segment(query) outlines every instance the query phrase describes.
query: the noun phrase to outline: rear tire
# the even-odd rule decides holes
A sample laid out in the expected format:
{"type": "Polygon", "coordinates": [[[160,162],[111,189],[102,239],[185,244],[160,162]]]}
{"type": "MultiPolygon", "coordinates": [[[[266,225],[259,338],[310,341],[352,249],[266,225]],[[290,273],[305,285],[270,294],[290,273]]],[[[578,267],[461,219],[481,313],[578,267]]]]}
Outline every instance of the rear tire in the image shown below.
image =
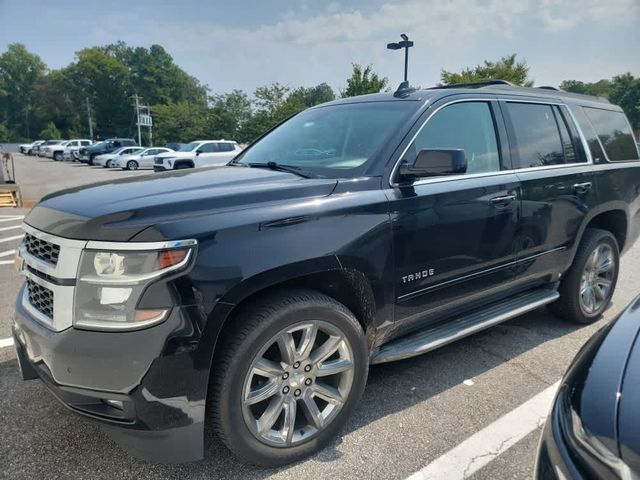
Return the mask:
{"type": "Polygon", "coordinates": [[[317,451],[337,434],[351,414],[363,393],[368,372],[368,352],[366,340],[361,327],[351,312],[343,305],[328,296],[312,290],[286,290],[260,298],[236,315],[232,329],[224,335],[221,352],[217,353],[211,378],[210,392],[211,420],[220,439],[243,462],[265,466],[279,466],[298,460],[317,451]]]}
{"type": "Polygon", "coordinates": [[[549,306],[550,310],[559,317],[572,322],[582,324],[590,324],[598,320],[609,305],[617,283],[620,257],[618,244],[616,238],[608,231],[589,227],[584,233],[573,262],[560,284],[559,291],[561,298],[549,306]]]}

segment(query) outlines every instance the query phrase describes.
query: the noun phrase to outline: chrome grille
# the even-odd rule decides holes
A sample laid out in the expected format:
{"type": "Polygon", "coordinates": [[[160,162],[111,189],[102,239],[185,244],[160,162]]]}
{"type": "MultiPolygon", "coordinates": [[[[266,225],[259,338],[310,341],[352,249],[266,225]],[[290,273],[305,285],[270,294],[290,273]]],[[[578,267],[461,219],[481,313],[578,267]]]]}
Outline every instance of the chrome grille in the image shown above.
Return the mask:
{"type": "Polygon", "coordinates": [[[52,265],[56,265],[58,261],[60,250],[59,245],[54,244],[45,240],[38,238],[26,232],[24,239],[24,242],[27,252],[33,256],[52,265]]]}
{"type": "Polygon", "coordinates": [[[26,282],[28,299],[31,305],[41,313],[52,319],[54,314],[54,295],[51,290],[27,278],[26,282]]]}

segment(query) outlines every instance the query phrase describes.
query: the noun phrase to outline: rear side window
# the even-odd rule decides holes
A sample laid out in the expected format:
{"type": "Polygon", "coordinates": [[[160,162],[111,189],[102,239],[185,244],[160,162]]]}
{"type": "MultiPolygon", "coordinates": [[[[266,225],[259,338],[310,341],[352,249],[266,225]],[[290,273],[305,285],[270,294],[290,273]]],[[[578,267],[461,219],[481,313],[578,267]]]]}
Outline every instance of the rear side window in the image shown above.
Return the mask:
{"type": "Polygon", "coordinates": [[[500,158],[492,113],[489,104],[485,102],[465,102],[448,105],[431,117],[416,138],[412,147],[416,156],[422,149],[463,149],[467,160],[467,173],[483,173],[500,171],[500,158]]]}
{"type": "Polygon", "coordinates": [[[631,128],[624,114],[625,113],[589,107],[583,107],[584,112],[593,126],[607,156],[610,161],[638,160],[638,153],[631,128]]]}
{"type": "Polygon", "coordinates": [[[206,143],[208,144],[204,144],[197,149],[202,153],[209,153],[216,152],[218,151],[217,146],[215,143],[206,143]]]}
{"type": "Polygon", "coordinates": [[[507,103],[508,112],[512,122],[517,150],[514,161],[514,168],[527,168],[562,164],[575,162],[575,152],[564,120],[553,106],[541,104],[513,103],[507,103]],[[565,139],[561,138],[559,120],[564,133],[565,139]]]}
{"type": "Polygon", "coordinates": [[[227,152],[235,150],[233,144],[229,143],[219,143],[218,146],[219,147],[219,151],[223,152],[227,152]]]}

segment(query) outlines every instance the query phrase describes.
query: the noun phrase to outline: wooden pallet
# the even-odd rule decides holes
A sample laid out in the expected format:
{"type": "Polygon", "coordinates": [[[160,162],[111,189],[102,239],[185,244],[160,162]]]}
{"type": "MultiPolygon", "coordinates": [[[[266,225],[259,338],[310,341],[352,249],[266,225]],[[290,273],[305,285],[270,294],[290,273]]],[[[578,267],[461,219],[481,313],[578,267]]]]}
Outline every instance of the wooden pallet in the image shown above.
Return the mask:
{"type": "Polygon", "coordinates": [[[0,185],[0,207],[17,207],[21,206],[22,202],[19,187],[16,185],[7,184],[3,185],[0,185]]]}

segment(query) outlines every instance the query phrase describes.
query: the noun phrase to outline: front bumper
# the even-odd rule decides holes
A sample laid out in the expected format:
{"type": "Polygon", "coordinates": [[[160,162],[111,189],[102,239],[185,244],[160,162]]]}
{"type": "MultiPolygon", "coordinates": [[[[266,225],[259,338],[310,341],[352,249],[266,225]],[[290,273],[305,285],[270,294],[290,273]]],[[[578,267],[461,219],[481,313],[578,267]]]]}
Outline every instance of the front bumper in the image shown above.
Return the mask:
{"type": "Polygon", "coordinates": [[[195,326],[202,321],[200,308],[192,307],[174,307],[166,322],[147,329],[131,332],[98,332],[69,328],[60,332],[53,332],[33,318],[18,300],[13,328],[14,343],[24,379],[40,378],[52,393],[70,410],[100,423],[108,434],[132,455],[152,461],[167,463],[199,460],[203,457],[204,425],[209,365],[199,357],[198,338],[200,329],[195,326]]]}
{"type": "Polygon", "coordinates": [[[154,164],[153,168],[154,172],[164,172],[169,170],[171,169],[167,169],[164,165],[160,165],[154,164]]]}

